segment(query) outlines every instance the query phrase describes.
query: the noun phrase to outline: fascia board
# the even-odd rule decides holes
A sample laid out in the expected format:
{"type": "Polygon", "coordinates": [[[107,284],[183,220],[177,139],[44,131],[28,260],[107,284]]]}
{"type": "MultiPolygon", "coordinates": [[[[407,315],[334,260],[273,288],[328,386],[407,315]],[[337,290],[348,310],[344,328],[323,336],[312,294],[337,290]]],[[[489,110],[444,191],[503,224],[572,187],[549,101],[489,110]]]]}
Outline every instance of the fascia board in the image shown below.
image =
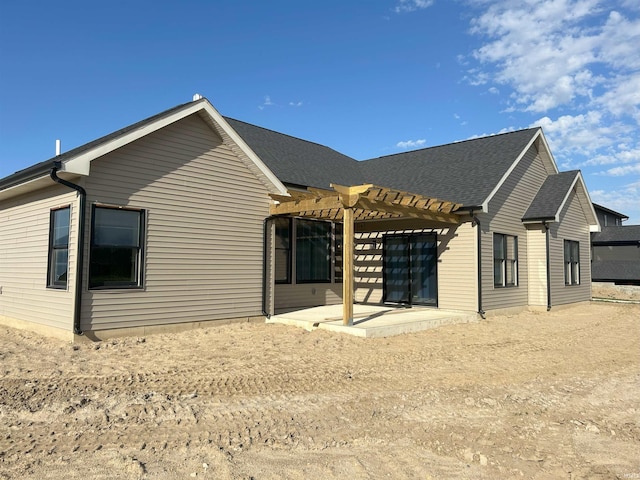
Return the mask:
{"type": "Polygon", "coordinates": [[[256,166],[265,176],[268,180],[275,188],[280,195],[289,195],[285,186],[248,145],[226,121],[214,107],[207,100],[202,109],[210,116],[211,120],[218,124],[231,139],[256,166]]]}
{"type": "Polygon", "coordinates": [[[564,208],[565,205],[572,191],[576,184],[576,183],[580,177],[580,173],[578,172],[567,191],[558,209],[555,213],[555,221],[558,222],[560,214],[564,208]]]}
{"type": "Polygon", "coordinates": [[[579,183],[580,192],[576,191],[577,195],[583,194],[586,201],[579,201],[583,209],[586,207],[588,212],[591,216],[589,227],[590,232],[599,232],[601,229],[585,184],[582,175],[579,170],[566,194],[558,210],[555,215],[556,221],[559,221],[559,217],[574,187],[579,183]]]}
{"type": "Polygon", "coordinates": [[[507,172],[503,176],[500,181],[485,200],[482,205],[482,212],[488,212],[488,204],[492,199],[518,164],[535,141],[539,138],[551,162],[551,166],[553,167],[553,173],[556,174],[559,172],[557,165],[546,140],[542,128],[539,127],[537,131],[519,155],[512,164],[507,172]]]}
{"type": "MultiPolygon", "coordinates": [[[[55,184],[48,173],[33,178],[29,180],[19,183],[5,189],[0,190],[0,200],[4,200],[31,192],[54,185],[55,184]]],[[[66,180],[73,180],[79,176],[72,174],[61,173],[60,177],[66,180]]]]}
{"type": "Polygon", "coordinates": [[[90,161],[102,156],[184,118],[200,111],[204,110],[210,118],[222,128],[265,176],[279,194],[287,195],[287,189],[282,183],[248,146],[208,101],[203,99],[185,107],[174,113],[153,122],[138,129],[104,143],[69,159],[65,159],[62,164],[62,171],[87,176],[90,172],[90,161]]]}
{"type": "Polygon", "coordinates": [[[551,161],[552,166],[555,174],[559,173],[558,167],[554,157],[550,149],[542,128],[540,128],[539,131],[539,136],[542,143],[551,161]]]}
{"type": "Polygon", "coordinates": [[[37,190],[46,186],[50,184],[44,180],[49,178],[48,174],[47,174],[29,180],[25,182],[19,183],[8,188],[4,189],[0,191],[0,200],[2,200],[17,196],[31,191],[37,190]]]}
{"type": "Polygon", "coordinates": [[[600,232],[601,228],[600,224],[588,191],[581,172],[579,172],[578,175],[580,182],[586,201],[586,205],[583,205],[583,208],[587,208],[592,217],[592,223],[590,223],[590,232],[600,232]]]}
{"type": "Polygon", "coordinates": [[[513,171],[537,138],[541,135],[541,129],[539,129],[533,136],[515,160],[514,160],[509,168],[482,204],[482,212],[488,212],[488,205],[492,199],[513,171]]]}
{"type": "Polygon", "coordinates": [[[88,176],[90,172],[90,162],[95,159],[111,152],[136,140],[152,133],[164,127],[196,112],[202,108],[201,104],[195,103],[188,106],[172,114],[157,120],[136,130],[127,133],[119,137],[113,139],[69,159],[65,159],[62,163],[62,171],[88,176]]]}

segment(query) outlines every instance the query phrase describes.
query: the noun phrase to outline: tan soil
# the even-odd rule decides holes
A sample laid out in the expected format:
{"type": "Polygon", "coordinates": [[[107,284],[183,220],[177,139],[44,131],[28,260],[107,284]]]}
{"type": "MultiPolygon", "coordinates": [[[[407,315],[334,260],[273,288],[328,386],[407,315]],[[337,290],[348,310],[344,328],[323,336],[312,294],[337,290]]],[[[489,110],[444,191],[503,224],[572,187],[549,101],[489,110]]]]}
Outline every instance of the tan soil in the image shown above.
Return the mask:
{"type": "Polygon", "coordinates": [[[635,286],[615,285],[608,283],[594,283],[592,287],[592,296],[595,298],[606,299],[627,300],[640,301],[640,286],[635,286]]]}
{"type": "Polygon", "coordinates": [[[310,479],[418,478],[423,479],[583,479],[640,478],[640,305],[594,303],[561,310],[496,317],[473,324],[447,326],[424,332],[383,339],[364,339],[318,330],[311,332],[279,325],[237,324],[180,333],[73,345],[0,326],[0,478],[137,479],[310,479]]]}

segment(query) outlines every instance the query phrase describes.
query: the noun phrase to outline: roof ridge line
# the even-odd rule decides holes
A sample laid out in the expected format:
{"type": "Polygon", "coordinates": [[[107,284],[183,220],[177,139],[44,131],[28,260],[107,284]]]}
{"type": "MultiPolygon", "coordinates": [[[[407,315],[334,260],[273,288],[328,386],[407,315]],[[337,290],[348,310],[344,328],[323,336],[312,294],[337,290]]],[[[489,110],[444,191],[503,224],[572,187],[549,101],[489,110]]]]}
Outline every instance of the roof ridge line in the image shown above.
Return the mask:
{"type": "Polygon", "coordinates": [[[454,141],[448,143],[436,145],[413,150],[409,150],[402,152],[380,156],[362,160],[363,162],[371,160],[383,159],[384,158],[411,153],[419,152],[436,148],[446,147],[449,146],[473,141],[511,134],[533,130],[537,130],[542,128],[540,127],[531,127],[529,128],[520,129],[512,131],[486,135],[480,136],[474,138],[470,138],[462,140],[454,141]]]}

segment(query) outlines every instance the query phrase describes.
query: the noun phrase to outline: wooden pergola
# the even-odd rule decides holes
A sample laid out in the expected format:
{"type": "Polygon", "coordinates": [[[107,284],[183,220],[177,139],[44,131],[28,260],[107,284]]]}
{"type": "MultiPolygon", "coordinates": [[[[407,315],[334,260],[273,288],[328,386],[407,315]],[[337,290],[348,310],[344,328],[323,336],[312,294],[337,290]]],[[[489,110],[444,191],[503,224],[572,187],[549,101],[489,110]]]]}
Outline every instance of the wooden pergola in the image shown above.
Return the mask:
{"type": "Polygon", "coordinates": [[[271,206],[270,211],[271,215],[285,215],[343,222],[343,325],[353,325],[354,273],[354,246],[355,222],[374,220],[405,218],[421,219],[454,224],[460,223],[460,217],[453,213],[462,205],[421,195],[389,188],[366,184],[354,186],[346,186],[331,184],[332,190],[319,189],[310,187],[305,190],[289,190],[289,196],[271,194],[276,203],[271,206]]]}

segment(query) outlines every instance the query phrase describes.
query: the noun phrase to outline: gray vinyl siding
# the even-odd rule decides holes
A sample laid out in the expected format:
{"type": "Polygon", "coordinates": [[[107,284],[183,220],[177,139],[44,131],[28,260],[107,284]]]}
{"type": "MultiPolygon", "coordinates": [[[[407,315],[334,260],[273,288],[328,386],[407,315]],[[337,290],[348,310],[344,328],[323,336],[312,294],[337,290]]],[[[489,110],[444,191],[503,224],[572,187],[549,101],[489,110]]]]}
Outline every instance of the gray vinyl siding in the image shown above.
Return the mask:
{"type": "Polygon", "coordinates": [[[528,302],[529,289],[528,258],[529,260],[527,231],[522,222],[522,218],[547,176],[552,173],[548,171],[534,144],[524,155],[489,203],[488,214],[481,215],[482,229],[482,274],[483,310],[490,310],[526,306],[528,302]],[[506,234],[516,236],[518,240],[518,285],[514,287],[494,287],[493,272],[493,233],[506,234]]]}
{"type": "Polygon", "coordinates": [[[276,301],[275,306],[277,312],[294,308],[304,308],[316,306],[338,304],[342,303],[342,283],[307,283],[303,284],[276,284],[274,289],[276,301]]]}
{"type": "MultiPolygon", "coordinates": [[[[89,258],[86,262],[82,322],[82,329],[94,330],[191,322],[259,316],[262,311],[263,220],[269,213],[269,199],[266,188],[237,156],[198,115],[192,115],[93,161],[90,175],[84,183],[88,196],[88,213],[93,203],[145,209],[146,221],[143,289],[87,290],[89,258]]],[[[89,225],[86,234],[88,252],[90,239],[89,225]]]]}
{"type": "Polygon", "coordinates": [[[446,226],[432,222],[412,220],[363,223],[357,226],[354,263],[355,273],[355,289],[354,296],[356,302],[376,304],[381,303],[383,298],[383,252],[382,248],[384,235],[406,233],[436,233],[438,258],[437,269],[438,293],[438,308],[473,311],[477,311],[477,273],[476,250],[476,232],[469,222],[454,226],[446,226]]]}
{"type": "Polygon", "coordinates": [[[529,228],[527,232],[528,276],[528,285],[529,305],[536,306],[547,306],[547,272],[546,249],[546,233],[542,225],[536,225],[529,228]]]}
{"type": "Polygon", "coordinates": [[[590,300],[591,296],[590,234],[586,218],[574,189],[571,193],[559,218],[559,223],[551,225],[550,251],[552,298],[552,305],[558,305],[590,300]],[[580,254],[580,284],[566,286],[564,279],[564,240],[578,241],[580,254]]]}
{"type": "Polygon", "coordinates": [[[0,202],[0,319],[17,320],[31,322],[68,331],[72,330],[73,322],[78,213],[77,205],[78,201],[76,192],[52,182],[52,186],[38,191],[0,202]],[[68,281],[66,289],[57,289],[47,288],[47,276],[50,218],[51,209],[70,206],[70,224],[68,270],[68,281]]]}
{"type": "Polygon", "coordinates": [[[598,245],[593,247],[593,261],[631,261],[635,262],[640,261],[640,248],[636,245],[598,245]]]}

